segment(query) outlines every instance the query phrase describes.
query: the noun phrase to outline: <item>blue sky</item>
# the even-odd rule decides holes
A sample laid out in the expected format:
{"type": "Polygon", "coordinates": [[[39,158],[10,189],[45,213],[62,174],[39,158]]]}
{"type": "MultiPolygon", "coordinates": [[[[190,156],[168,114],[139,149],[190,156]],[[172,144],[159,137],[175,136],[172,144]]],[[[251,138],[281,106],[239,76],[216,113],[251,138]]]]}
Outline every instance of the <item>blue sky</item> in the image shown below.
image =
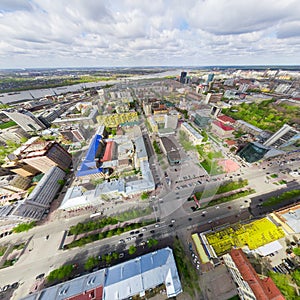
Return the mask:
{"type": "Polygon", "coordinates": [[[246,1],[234,0],[157,0],[153,1],[139,0],[25,0],[0,0],[0,68],[53,67],[82,67],[164,65],[237,65],[260,64],[283,64],[300,65],[300,4],[298,0],[250,0],[246,1]]]}

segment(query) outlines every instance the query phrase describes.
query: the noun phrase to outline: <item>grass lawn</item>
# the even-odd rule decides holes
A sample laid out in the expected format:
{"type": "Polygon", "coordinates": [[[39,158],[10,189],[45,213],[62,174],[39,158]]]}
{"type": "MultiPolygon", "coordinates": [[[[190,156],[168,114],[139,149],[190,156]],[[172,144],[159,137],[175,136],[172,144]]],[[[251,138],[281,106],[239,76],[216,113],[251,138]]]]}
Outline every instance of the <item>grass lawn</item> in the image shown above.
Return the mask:
{"type": "Polygon", "coordinates": [[[176,237],[173,244],[173,247],[174,255],[179,275],[183,290],[185,292],[189,293],[193,300],[196,295],[195,296],[195,291],[196,291],[200,292],[199,281],[198,275],[195,268],[192,264],[188,257],[187,257],[182,244],[180,240],[176,237]]]}
{"type": "Polygon", "coordinates": [[[273,272],[270,272],[268,275],[272,278],[275,284],[279,289],[285,298],[287,300],[294,300],[299,299],[294,288],[288,284],[292,283],[292,281],[290,277],[284,274],[277,273],[273,272]]]}
{"type": "Polygon", "coordinates": [[[7,246],[0,246],[0,257],[3,256],[7,248],[7,246]]]}

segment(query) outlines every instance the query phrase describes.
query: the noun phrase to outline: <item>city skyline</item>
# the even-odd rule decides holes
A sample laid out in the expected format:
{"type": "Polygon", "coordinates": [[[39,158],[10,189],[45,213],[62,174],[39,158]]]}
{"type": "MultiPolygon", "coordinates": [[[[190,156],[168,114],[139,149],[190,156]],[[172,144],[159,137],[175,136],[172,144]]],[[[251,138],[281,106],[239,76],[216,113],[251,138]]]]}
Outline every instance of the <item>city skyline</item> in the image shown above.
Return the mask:
{"type": "Polygon", "coordinates": [[[0,3],[0,34],[1,38],[0,49],[0,68],[63,67],[163,66],[176,66],[180,65],[197,66],[222,65],[300,65],[300,46],[300,7],[295,0],[280,2],[272,0],[260,1],[252,0],[242,4],[238,1],[218,1],[214,0],[202,1],[188,0],[183,4],[178,1],[156,1],[154,6],[151,2],[137,1],[89,1],[88,5],[83,1],[39,1],[5,0],[0,3]]]}

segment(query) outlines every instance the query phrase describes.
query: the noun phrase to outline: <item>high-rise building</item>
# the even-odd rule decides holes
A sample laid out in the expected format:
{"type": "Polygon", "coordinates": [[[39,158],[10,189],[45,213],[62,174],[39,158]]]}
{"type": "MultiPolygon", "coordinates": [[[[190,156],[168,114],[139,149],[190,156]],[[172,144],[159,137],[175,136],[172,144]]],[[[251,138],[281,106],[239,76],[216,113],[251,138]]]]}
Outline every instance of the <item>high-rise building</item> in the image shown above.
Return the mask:
{"type": "Polygon", "coordinates": [[[214,73],[210,73],[209,75],[208,73],[207,83],[212,82],[214,78],[214,73]]]}
{"type": "Polygon", "coordinates": [[[29,132],[33,132],[41,130],[46,128],[46,126],[36,117],[30,112],[26,110],[2,110],[1,113],[5,114],[5,115],[20,126],[24,131],[29,132]]]}
{"type": "Polygon", "coordinates": [[[186,84],[186,80],[187,72],[183,72],[185,71],[181,72],[180,79],[180,83],[184,84],[185,82],[186,84]]]}
{"type": "Polygon", "coordinates": [[[266,141],[264,144],[266,146],[271,146],[276,148],[278,147],[282,147],[287,146],[295,142],[300,139],[300,132],[296,130],[292,127],[286,124],[283,125],[283,126],[268,139],[266,141]]]}
{"type": "Polygon", "coordinates": [[[50,170],[54,166],[59,166],[62,170],[66,170],[70,165],[72,161],[72,156],[61,146],[58,143],[49,141],[44,141],[42,142],[37,142],[30,145],[21,151],[20,155],[21,159],[27,164],[44,173],[50,170]]]}

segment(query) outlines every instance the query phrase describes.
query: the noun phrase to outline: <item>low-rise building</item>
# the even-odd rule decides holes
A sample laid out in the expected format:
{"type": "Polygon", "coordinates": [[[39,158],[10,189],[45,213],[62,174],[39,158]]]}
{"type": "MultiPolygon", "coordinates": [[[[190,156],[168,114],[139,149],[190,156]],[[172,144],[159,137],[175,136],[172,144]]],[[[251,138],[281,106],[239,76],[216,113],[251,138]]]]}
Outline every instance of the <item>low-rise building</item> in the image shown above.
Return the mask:
{"type": "Polygon", "coordinates": [[[90,110],[88,112],[87,110],[88,114],[87,116],[79,114],[78,115],[74,114],[68,115],[68,113],[66,113],[55,119],[53,122],[54,125],[69,125],[74,124],[89,125],[93,125],[97,123],[98,110],[97,106],[91,106],[90,110]]]}
{"type": "Polygon", "coordinates": [[[98,123],[105,126],[106,127],[115,128],[121,124],[131,122],[138,121],[138,116],[137,112],[133,111],[134,112],[129,112],[117,114],[103,115],[99,116],[98,119],[98,123]]]}
{"type": "Polygon", "coordinates": [[[199,132],[194,129],[191,125],[186,122],[184,122],[183,124],[182,122],[180,129],[186,133],[190,141],[191,141],[193,145],[198,145],[202,143],[203,137],[199,132]]]}
{"type": "Polygon", "coordinates": [[[65,172],[61,169],[59,167],[53,166],[42,178],[31,193],[25,200],[22,204],[18,206],[16,210],[14,210],[12,214],[21,218],[31,220],[37,220],[41,219],[43,215],[50,207],[50,205],[61,186],[60,180],[63,180],[65,176],[65,172]]]}
{"type": "Polygon", "coordinates": [[[163,151],[167,157],[168,161],[171,166],[181,164],[181,157],[177,147],[176,146],[172,140],[172,138],[170,137],[162,137],[160,138],[161,142],[161,144],[160,142],[163,151]]]}
{"type": "Polygon", "coordinates": [[[31,179],[17,175],[8,175],[6,176],[1,176],[0,179],[0,194],[11,194],[20,192],[24,191],[30,186],[31,180],[31,179]]]}
{"type": "Polygon", "coordinates": [[[242,120],[237,120],[235,124],[235,127],[240,130],[244,132],[249,133],[255,136],[261,135],[263,132],[263,130],[257,127],[242,120]]]}
{"type": "Polygon", "coordinates": [[[21,143],[24,138],[26,139],[30,137],[31,136],[20,127],[12,127],[14,128],[9,128],[2,130],[0,128],[0,141],[4,142],[5,144],[8,140],[9,141],[17,143],[21,143]]]}
{"type": "Polygon", "coordinates": [[[245,255],[241,249],[232,249],[229,254],[223,256],[224,261],[238,287],[238,293],[241,299],[250,300],[283,300],[285,299],[271,278],[269,277],[262,279],[260,279],[258,275],[245,255]]]}
{"type": "Polygon", "coordinates": [[[221,138],[230,138],[234,135],[232,134],[235,129],[231,126],[230,125],[226,125],[223,123],[219,121],[213,121],[211,124],[211,131],[218,135],[221,138]]]}

